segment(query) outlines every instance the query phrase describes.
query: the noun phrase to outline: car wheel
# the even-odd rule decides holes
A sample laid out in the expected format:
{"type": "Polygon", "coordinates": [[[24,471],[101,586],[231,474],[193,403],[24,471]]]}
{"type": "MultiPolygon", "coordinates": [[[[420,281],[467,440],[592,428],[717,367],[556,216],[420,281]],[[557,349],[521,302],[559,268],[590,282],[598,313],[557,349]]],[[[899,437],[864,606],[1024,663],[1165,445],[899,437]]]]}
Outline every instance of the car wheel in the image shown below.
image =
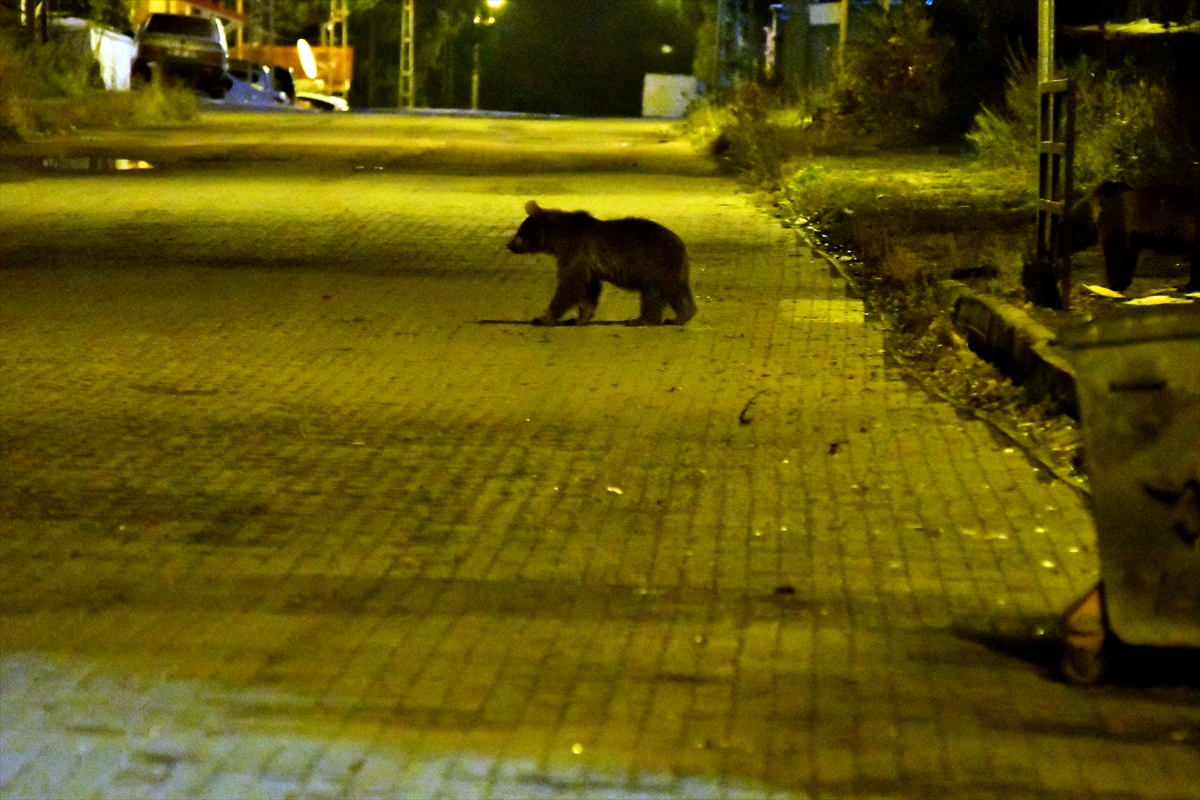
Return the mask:
{"type": "Polygon", "coordinates": [[[152,73],[149,64],[143,62],[139,63],[135,63],[131,71],[131,87],[135,89],[139,89],[149,84],[152,79],[152,73]]]}
{"type": "Polygon", "coordinates": [[[227,75],[211,82],[207,92],[211,98],[219,100],[223,98],[233,87],[233,80],[227,75]]]}

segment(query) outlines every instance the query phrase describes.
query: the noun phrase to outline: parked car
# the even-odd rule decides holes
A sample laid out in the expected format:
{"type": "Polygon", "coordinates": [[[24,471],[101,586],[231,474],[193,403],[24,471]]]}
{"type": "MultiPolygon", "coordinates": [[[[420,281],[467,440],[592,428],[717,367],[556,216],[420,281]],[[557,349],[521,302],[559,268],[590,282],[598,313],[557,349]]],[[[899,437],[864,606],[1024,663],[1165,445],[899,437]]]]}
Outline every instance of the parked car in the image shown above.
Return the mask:
{"type": "Polygon", "coordinates": [[[133,79],[149,82],[156,67],[163,77],[180,80],[215,98],[221,98],[231,85],[227,72],[228,53],[224,30],[219,19],[177,14],[152,13],[139,29],[136,38],[137,47],[132,68],[133,79]]]}
{"type": "Polygon", "coordinates": [[[295,102],[295,86],[290,72],[286,67],[264,65],[243,60],[229,60],[228,71],[231,81],[231,86],[224,96],[224,103],[271,107],[291,105],[295,102]]]}
{"type": "Polygon", "coordinates": [[[275,88],[286,96],[289,103],[294,105],[296,100],[296,88],[293,75],[290,69],[275,64],[271,69],[274,84],[275,88]]]}
{"type": "Polygon", "coordinates": [[[348,101],[338,96],[307,92],[297,92],[295,96],[295,103],[297,107],[326,112],[345,112],[349,110],[348,101]]]}

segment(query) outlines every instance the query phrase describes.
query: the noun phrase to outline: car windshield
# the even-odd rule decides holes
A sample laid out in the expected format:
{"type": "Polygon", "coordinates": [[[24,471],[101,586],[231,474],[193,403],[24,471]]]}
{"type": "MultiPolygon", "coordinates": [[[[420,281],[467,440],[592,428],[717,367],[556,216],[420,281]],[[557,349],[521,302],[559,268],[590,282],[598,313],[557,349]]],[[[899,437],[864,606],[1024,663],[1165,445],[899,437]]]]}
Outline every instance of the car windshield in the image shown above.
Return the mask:
{"type": "Polygon", "coordinates": [[[211,20],[201,17],[178,15],[155,14],[151,16],[146,28],[146,32],[179,35],[213,40],[216,38],[215,27],[211,20]]]}

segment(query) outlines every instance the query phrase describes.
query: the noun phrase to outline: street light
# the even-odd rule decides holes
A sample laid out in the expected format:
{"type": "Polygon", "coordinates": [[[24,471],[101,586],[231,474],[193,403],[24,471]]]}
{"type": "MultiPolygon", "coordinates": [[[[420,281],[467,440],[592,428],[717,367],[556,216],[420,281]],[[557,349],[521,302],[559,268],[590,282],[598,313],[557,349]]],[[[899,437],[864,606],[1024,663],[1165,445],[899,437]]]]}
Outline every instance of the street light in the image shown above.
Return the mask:
{"type": "Polygon", "coordinates": [[[402,0],[400,32],[399,107],[412,109],[415,104],[415,67],[414,28],[414,0],[402,0]]]}
{"type": "MultiPolygon", "coordinates": [[[[481,34],[477,33],[476,40],[473,46],[473,65],[471,85],[471,110],[478,110],[480,75],[480,39],[481,34]]],[[[490,12],[500,10],[505,4],[506,0],[486,0],[487,12],[477,13],[474,19],[475,26],[489,26],[495,23],[496,19],[490,12]]]]}

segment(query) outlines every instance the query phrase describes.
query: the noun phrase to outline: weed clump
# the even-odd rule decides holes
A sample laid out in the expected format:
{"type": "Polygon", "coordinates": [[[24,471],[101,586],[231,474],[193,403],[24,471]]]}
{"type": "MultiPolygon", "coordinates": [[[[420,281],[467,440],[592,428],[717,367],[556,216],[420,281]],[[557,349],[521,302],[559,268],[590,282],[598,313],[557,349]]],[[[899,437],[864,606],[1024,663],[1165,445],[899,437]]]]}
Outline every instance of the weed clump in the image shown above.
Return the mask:
{"type": "MultiPolygon", "coordinates": [[[[1200,143],[1195,134],[1195,113],[1189,113],[1188,104],[1169,84],[1129,65],[1106,71],[1093,61],[1082,57],[1064,70],[1077,84],[1075,177],[1080,194],[1103,181],[1112,180],[1138,185],[1200,181],[1200,143]]],[[[967,137],[981,163],[1017,167],[1032,175],[1037,168],[1038,91],[1035,61],[1021,53],[1009,54],[1008,67],[1009,74],[1003,107],[996,110],[982,106],[967,137]]]]}
{"type": "Polygon", "coordinates": [[[685,120],[685,129],[692,137],[698,148],[715,157],[728,171],[747,175],[753,182],[768,188],[778,187],[786,162],[813,148],[815,144],[813,118],[802,114],[798,109],[786,107],[767,89],[755,83],[749,83],[731,91],[701,101],[692,109],[685,120]]]}
{"type": "Polygon", "coordinates": [[[47,43],[21,40],[12,29],[0,29],[0,138],[25,139],[88,128],[145,127],[192,119],[198,111],[198,104],[193,93],[184,89],[153,83],[137,91],[107,91],[100,78],[98,66],[90,53],[65,40],[53,39],[47,43]]]}
{"type": "Polygon", "coordinates": [[[1033,172],[1037,165],[1037,132],[1039,108],[1038,85],[1035,61],[1023,52],[1010,50],[1007,60],[1007,76],[1003,105],[997,112],[982,104],[966,137],[980,162],[991,166],[1009,166],[1033,172]]]}

